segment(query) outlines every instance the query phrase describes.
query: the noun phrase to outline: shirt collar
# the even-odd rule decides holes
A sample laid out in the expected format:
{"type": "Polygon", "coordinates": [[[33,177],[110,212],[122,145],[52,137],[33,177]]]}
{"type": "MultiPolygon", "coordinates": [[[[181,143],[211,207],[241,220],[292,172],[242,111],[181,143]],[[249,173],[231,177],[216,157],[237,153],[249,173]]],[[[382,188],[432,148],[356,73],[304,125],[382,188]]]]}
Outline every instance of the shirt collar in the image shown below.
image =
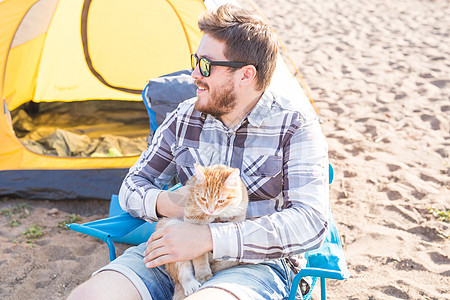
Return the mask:
{"type": "Polygon", "coordinates": [[[266,90],[261,97],[255,106],[252,110],[248,115],[248,120],[250,124],[257,127],[261,126],[261,125],[266,118],[269,117],[274,100],[274,96],[271,92],[266,90]]]}

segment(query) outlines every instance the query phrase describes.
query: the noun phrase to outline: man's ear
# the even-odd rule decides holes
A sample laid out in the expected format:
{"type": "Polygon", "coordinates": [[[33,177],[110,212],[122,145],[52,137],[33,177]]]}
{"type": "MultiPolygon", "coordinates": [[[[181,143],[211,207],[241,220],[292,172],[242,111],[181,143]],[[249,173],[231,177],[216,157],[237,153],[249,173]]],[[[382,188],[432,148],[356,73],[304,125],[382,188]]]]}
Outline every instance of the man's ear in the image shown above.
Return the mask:
{"type": "Polygon", "coordinates": [[[240,85],[243,86],[250,84],[251,84],[256,81],[257,70],[256,70],[255,66],[251,65],[247,65],[241,68],[242,73],[241,71],[240,85]]]}

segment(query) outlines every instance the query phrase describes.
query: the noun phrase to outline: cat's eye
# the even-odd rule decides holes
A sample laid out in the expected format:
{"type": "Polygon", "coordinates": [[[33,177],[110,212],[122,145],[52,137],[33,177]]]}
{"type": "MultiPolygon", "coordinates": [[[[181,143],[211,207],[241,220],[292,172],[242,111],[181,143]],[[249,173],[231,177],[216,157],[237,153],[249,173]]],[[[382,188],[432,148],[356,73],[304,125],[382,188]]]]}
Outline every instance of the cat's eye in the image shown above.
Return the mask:
{"type": "Polygon", "coordinates": [[[203,202],[207,202],[207,201],[206,197],[200,197],[200,198],[203,202]]]}
{"type": "Polygon", "coordinates": [[[218,200],[219,205],[220,204],[222,204],[226,201],[222,199],[218,200]]]}

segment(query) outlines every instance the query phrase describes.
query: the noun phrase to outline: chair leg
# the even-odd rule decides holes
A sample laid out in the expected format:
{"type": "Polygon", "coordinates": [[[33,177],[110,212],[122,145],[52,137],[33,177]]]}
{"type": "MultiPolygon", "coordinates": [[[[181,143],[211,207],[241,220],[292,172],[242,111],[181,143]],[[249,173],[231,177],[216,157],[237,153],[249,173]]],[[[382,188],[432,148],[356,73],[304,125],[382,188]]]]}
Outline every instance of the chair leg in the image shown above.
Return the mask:
{"type": "Polygon", "coordinates": [[[110,237],[108,236],[105,241],[108,247],[110,257],[110,261],[112,261],[116,259],[116,255],[115,248],[114,244],[110,237]]]}
{"type": "Polygon", "coordinates": [[[320,277],[321,294],[321,300],[326,300],[327,296],[326,298],[326,278],[324,277],[320,277]]]}
{"type": "Polygon", "coordinates": [[[296,295],[298,287],[299,287],[300,279],[301,281],[301,277],[298,273],[294,278],[292,284],[291,283],[291,288],[288,300],[295,300],[296,295]]]}

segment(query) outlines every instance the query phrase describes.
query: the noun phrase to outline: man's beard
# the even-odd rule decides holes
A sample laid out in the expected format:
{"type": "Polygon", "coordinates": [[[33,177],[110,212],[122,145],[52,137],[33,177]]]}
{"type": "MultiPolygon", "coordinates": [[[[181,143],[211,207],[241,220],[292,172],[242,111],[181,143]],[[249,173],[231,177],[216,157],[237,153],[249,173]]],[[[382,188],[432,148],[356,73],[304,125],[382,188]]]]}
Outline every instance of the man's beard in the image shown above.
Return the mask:
{"type": "MultiPolygon", "coordinates": [[[[209,96],[208,102],[204,105],[200,106],[199,101],[195,102],[195,108],[199,111],[203,113],[209,114],[215,117],[220,117],[230,112],[235,108],[236,104],[236,95],[234,89],[234,84],[230,81],[224,84],[219,88],[212,92],[209,96]]],[[[200,86],[207,88],[209,93],[209,86],[203,82],[200,86]]]]}

